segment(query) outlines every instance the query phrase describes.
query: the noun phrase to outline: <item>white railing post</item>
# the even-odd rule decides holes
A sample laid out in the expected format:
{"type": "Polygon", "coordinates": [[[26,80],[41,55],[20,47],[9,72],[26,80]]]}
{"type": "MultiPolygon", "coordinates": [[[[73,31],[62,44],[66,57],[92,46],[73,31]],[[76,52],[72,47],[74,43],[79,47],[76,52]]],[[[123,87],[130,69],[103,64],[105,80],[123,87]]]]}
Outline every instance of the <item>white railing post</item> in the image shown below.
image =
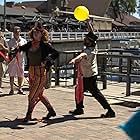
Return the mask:
{"type": "Polygon", "coordinates": [[[61,32],[60,32],[60,39],[61,41],[63,37],[63,33],[61,32]]]}
{"type": "Polygon", "coordinates": [[[68,33],[67,39],[70,40],[71,40],[70,36],[70,32],[66,32],[68,33]]]}
{"type": "Polygon", "coordinates": [[[77,31],[75,34],[75,40],[77,40],[77,31]]]}
{"type": "Polygon", "coordinates": [[[54,40],[53,39],[53,33],[51,32],[50,31],[49,36],[50,41],[54,40]]]}
{"type": "MultiPolygon", "coordinates": [[[[123,39],[138,38],[139,40],[140,36],[140,32],[95,32],[96,35],[98,35],[99,40],[102,39],[103,39],[107,40],[112,38],[113,39],[121,39],[119,40],[123,39]]],[[[50,31],[49,36],[50,41],[61,40],[73,40],[71,39],[79,40],[84,39],[86,33],[87,35],[87,32],[86,32],[51,32],[50,31]]],[[[7,40],[13,37],[13,36],[12,32],[4,32],[4,35],[7,40]]],[[[23,37],[28,40],[29,40],[29,38],[27,32],[22,32],[21,35],[23,37]]]]}

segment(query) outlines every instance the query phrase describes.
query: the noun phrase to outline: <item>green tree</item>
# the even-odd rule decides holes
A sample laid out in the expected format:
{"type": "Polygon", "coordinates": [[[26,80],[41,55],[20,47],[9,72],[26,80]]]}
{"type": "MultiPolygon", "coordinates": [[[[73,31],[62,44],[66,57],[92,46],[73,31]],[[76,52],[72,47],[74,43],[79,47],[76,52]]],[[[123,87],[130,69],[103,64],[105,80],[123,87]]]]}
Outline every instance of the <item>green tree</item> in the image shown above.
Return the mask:
{"type": "Polygon", "coordinates": [[[111,15],[112,18],[117,19],[115,18],[120,17],[121,21],[123,18],[123,14],[131,14],[136,12],[137,4],[136,5],[136,0],[112,0],[110,7],[111,7],[113,14],[113,18],[111,15]]]}

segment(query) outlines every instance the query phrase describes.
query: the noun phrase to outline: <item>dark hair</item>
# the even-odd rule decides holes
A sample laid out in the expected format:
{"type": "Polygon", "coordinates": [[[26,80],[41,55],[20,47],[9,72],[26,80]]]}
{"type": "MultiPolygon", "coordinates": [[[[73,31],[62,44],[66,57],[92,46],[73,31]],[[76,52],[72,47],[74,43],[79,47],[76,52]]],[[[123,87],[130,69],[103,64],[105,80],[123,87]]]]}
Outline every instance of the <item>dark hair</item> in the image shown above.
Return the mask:
{"type": "Polygon", "coordinates": [[[94,42],[99,38],[92,32],[88,32],[90,33],[86,34],[86,37],[90,40],[94,42]]]}
{"type": "Polygon", "coordinates": [[[13,32],[17,32],[17,31],[21,32],[21,28],[19,26],[15,26],[13,30],[13,32]]]}
{"type": "Polygon", "coordinates": [[[39,21],[35,21],[34,26],[29,32],[29,35],[32,40],[33,38],[33,31],[40,31],[42,33],[42,37],[41,40],[45,42],[48,42],[49,36],[49,34],[47,30],[45,30],[41,22],[39,21]]]}
{"type": "MultiPolygon", "coordinates": [[[[41,40],[47,42],[48,42],[49,36],[49,34],[47,30],[43,29],[43,31],[41,31],[42,35],[42,36],[41,40]]],[[[37,30],[33,28],[28,32],[30,33],[28,33],[30,38],[33,39],[33,31],[35,31],[37,30]]]]}

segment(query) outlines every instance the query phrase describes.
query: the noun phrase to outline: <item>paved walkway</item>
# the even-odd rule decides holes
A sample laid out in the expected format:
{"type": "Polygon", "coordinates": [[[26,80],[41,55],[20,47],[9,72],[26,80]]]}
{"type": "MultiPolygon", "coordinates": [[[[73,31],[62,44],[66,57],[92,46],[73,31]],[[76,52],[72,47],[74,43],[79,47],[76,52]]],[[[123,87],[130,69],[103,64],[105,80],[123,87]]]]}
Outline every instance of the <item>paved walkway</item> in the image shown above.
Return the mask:
{"type": "MultiPolygon", "coordinates": [[[[9,86],[8,79],[6,78],[3,85],[4,86],[3,91],[0,95],[0,140],[60,140],[130,140],[118,127],[119,124],[126,121],[132,113],[130,110],[139,105],[140,101],[140,96],[135,92],[129,97],[125,97],[124,90],[125,92],[125,88],[124,84],[117,85],[113,84],[108,85],[108,89],[102,91],[103,93],[111,104],[113,109],[116,111],[117,117],[115,118],[108,118],[104,119],[99,117],[101,113],[106,112],[102,108],[96,101],[95,99],[90,96],[85,96],[85,114],[77,116],[72,116],[67,112],[71,109],[74,109],[75,105],[74,104],[74,88],[72,87],[67,88],[59,87],[53,87],[45,91],[50,101],[53,105],[58,115],[47,122],[36,121],[36,120],[28,123],[24,123],[19,119],[24,117],[26,112],[27,106],[27,100],[28,90],[27,86],[23,86],[26,91],[27,95],[21,95],[17,94],[13,95],[8,95],[9,90],[9,86]]],[[[41,119],[47,113],[45,108],[40,102],[36,107],[33,114],[33,118],[41,119]]],[[[135,90],[139,91],[138,86],[135,90]]],[[[99,88],[101,87],[99,84],[99,88]]]]}

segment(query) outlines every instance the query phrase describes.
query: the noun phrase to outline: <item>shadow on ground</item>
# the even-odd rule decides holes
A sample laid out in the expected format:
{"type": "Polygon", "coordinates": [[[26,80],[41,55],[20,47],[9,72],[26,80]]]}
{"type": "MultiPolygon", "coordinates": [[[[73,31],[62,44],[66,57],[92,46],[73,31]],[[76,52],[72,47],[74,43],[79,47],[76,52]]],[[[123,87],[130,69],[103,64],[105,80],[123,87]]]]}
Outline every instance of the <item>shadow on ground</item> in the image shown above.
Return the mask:
{"type": "Polygon", "coordinates": [[[37,120],[36,120],[33,122],[24,122],[23,119],[16,118],[15,120],[11,120],[7,118],[7,121],[0,121],[0,129],[1,127],[5,128],[18,129],[24,129],[24,127],[22,126],[18,126],[21,125],[33,125],[37,124],[37,120]]]}
{"type": "Polygon", "coordinates": [[[41,122],[46,125],[40,126],[40,128],[45,127],[49,125],[60,123],[66,122],[67,121],[78,120],[93,119],[104,119],[100,117],[88,117],[76,116],[76,117],[72,115],[63,115],[62,117],[52,118],[48,120],[38,120],[35,118],[36,119],[32,119],[32,121],[26,122],[23,121],[23,117],[22,119],[16,118],[15,120],[11,120],[7,118],[4,118],[8,120],[6,121],[0,121],[0,128],[6,128],[17,129],[21,130],[19,129],[24,129],[25,124],[26,126],[29,125],[35,125],[39,122],[41,122]]]}
{"type": "Polygon", "coordinates": [[[9,93],[0,93],[0,97],[10,96],[14,96],[9,94],[9,93]]]}
{"type": "Polygon", "coordinates": [[[51,119],[42,121],[44,123],[46,123],[46,125],[40,127],[43,127],[54,124],[59,123],[66,122],[67,121],[78,120],[91,119],[101,119],[101,117],[76,117],[73,115],[63,115],[62,117],[56,118],[51,119]]]}
{"type": "Polygon", "coordinates": [[[140,96],[140,91],[135,91],[131,93],[131,95],[140,96]]]}
{"type": "Polygon", "coordinates": [[[123,101],[116,103],[112,103],[112,105],[118,105],[127,107],[131,108],[135,108],[140,106],[140,103],[129,101],[123,101]]]}
{"type": "Polygon", "coordinates": [[[22,87],[23,91],[29,91],[29,87],[23,87],[23,89],[22,87]]]}

